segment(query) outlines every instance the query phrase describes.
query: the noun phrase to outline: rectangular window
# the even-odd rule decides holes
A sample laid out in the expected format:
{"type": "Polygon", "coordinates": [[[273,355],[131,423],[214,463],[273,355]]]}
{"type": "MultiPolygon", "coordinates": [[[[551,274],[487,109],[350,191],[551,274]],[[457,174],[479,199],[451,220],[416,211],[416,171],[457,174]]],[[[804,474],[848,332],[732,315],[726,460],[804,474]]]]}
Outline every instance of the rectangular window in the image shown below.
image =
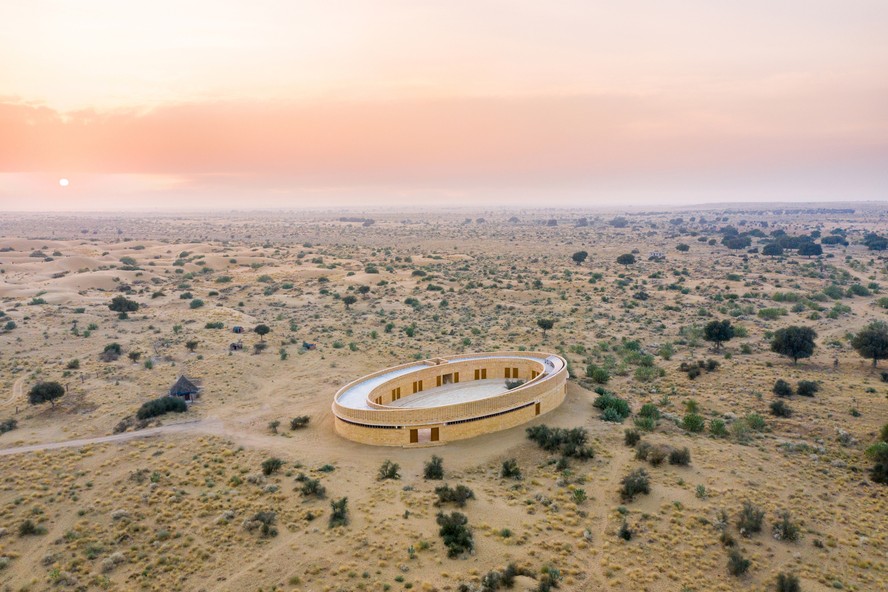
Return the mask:
{"type": "Polygon", "coordinates": [[[410,432],[410,442],[411,444],[416,443],[418,443],[419,439],[418,430],[416,429],[411,429],[410,432]]]}
{"type": "Polygon", "coordinates": [[[439,387],[442,385],[442,378],[440,375],[436,377],[436,386],[439,387]]]}
{"type": "Polygon", "coordinates": [[[518,372],[518,368],[512,368],[512,378],[513,378],[517,379],[519,376],[518,372]]]}
{"type": "Polygon", "coordinates": [[[421,380],[419,381],[414,381],[413,384],[413,393],[415,393],[419,392],[423,390],[423,381],[421,380]]]}
{"type": "Polygon", "coordinates": [[[434,426],[431,430],[430,438],[432,442],[436,442],[439,441],[439,428],[434,426]]]}
{"type": "Polygon", "coordinates": [[[455,372],[454,375],[454,383],[459,383],[459,372],[455,372]]]}
{"type": "Polygon", "coordinates": [[[481,371],[481,379],[487,379],[487,370],[486,368],[482,368],[481,371]]]}
{"type": "Polygon", "coordinates": [[[474,379],[476,380],[480,380],[480,369],[475,369],[474,372],[474,379]]]}
{"type": "Polygon", "coordinates": [[[506,368],[505,369],[505,378],[507,378],[507,379],[512,377],[512,369],[508,367],[506,368]]]}

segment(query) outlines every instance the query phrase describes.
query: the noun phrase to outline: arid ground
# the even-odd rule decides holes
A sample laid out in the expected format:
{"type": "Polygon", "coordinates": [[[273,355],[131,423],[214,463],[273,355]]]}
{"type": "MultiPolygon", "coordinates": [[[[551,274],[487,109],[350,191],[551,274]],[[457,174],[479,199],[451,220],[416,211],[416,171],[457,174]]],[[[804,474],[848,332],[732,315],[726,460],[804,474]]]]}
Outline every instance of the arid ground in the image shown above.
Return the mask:
{"type": "Polygon", "coordinates": [[[643,591],[774,590],[778,575],[797,577],[802,590],[888,591],[888,486],[873,482],[866,453],[888,421],[888,386],[877,367],[854,351],[850,338],[871,321],[886,318],[888,261],[873,236],[888,234],[888,207],[873,205],[719,207],[650,212],[460,210],[167,215],[0,215],[0,422],[14,420],[15,428],[0,434],[0,590],[442,590],[482,590],[482,577],[511,563],[520,570],[514,589],[643,591]],[[446,354],[520,348],[556,352],[570,361],[572,375],[563,406],[528,425],[586,429],[594,459],[565,458],[528,440],[525,426],[445,446],[414,449],[367,447],[335,436],[329,406],[338,387],[378,368],[446,354]],[[140,421],[133,417],[143,403],[162,396],[182,374],[200,383],[202,396],[186,411],[140,421]],[[475,550],[450,559],[435,517],[455,510],[467,516],[475,550]],[[794,361],[770,349],[775,331],[795,324],[817,332],[813,356],[794,361]],[[824,245],[820,257],[789,248],[780,257],[761,254],[764,246],[789,236],[824,245]],[[437,505],[436,486],[465,484],[475,495],[463,506],[437,505]],[[40,382],[59,382],[68,392],[52,403],[29,405],[29,393],[40,382]],[[603,390],[628,402],[629,417],[605,416],[594,404],[603,390]],[[814,396],[775,397],[776,380],[816,382],[814,396]],[[649,494],[622,496],[622,479],[639,468],[649,475],[649,494]],[[717,349],[702,329],[711,321],[729,320],[736,334],[717,349]],[[746,501],[763,513],[760,532],[737,526],[746,501]],[[348,524],[330,528],[331,501],[347,498],[348,524]],[[444,481],[424,479],[424,465],[435,454],[443,459],[444,481]],[[116,295],[139,304],[124,316],[108,308],[116,295]],[[384,460],[398,463],[400,479],[377,478],[384,460]],[[515,458],[523,478],[502,478],[502,464],[515,458]],[[304,484],[317,479],[326,495],[304,495],[304,484]],[[668,455],[688,448],[689,464],[672,464],[668,455]],[[308,426],[291,430],[290,420],[308,415],[308,426]],[[748,568],[730,573],[730,554],[748,568]],[[617,257],[634,252],[636,263],[617,264],[617,257]],[[120,356],[102,354],[111,343],[120,345],[120,356]],[[546,333],[537,324],[544,318],[555,321],[546,333]]]}

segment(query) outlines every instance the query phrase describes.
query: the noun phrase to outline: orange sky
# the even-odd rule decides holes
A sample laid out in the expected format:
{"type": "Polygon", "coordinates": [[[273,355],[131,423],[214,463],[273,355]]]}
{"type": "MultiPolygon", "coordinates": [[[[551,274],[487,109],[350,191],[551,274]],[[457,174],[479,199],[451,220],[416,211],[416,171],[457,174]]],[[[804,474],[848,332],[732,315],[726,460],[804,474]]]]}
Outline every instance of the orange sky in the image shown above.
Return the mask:
{"type": "Polygon", "coordinates": [[[149,2],[33,0],[0,3],[0,208],[5,210],[362,205],[515,203],[545,205],[667,204],[726,200],[881,200],[888,196],[888,6],[883,0],[622,1],[355,2],[153,0],[149,2]]]}

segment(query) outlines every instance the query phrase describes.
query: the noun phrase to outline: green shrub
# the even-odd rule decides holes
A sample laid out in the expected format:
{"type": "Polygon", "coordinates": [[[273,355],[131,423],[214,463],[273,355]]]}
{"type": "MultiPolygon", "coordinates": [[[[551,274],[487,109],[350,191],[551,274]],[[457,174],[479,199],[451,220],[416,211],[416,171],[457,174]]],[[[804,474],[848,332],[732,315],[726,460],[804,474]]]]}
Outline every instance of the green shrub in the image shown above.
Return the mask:
{"type": "Polygon", "coordinates": [[[764,511],[747,500],[744,504],[739,516],[737,525],[742,535],[748,537],[761,531],[764,515],[764,511]]]}
{"type": "Polygon", "coordinates": [[[627,446],[633,447],[640,441],[641,437],[638,431],[633,429],[626,429],[624,432],[624,444],[627,446]]]}
{"type": "Polygon", "coordinates": [[[634,425],[639,429],[648,432],[652,432],[656,427],[656,421],[651,417],[636,417],[634,421],[634,425]]]}
{"type": "Polygon", "coordinates": [[[791,385],[786,381],[782,379],[778,379],[775,383],[772,390],[774,395],[780,397],[791,397],[794,393],[791,385]]]}
{"type": "Polygon", "coordinates": [[[261,464],[261,468],[264,475],[269,476],[275,473],[283,466],[283,462],[280,458],[272,457],[265,460],[261,464]]]}
{"type": "Polygon", "coordinates": [[[743,557],[739,550],[735,549],[732,549],[729,554],[728,566],[728,570],[731,575],[738,577],[746,573],[749,567],[751,562],[743,557]]]}
{"type": "Polygon", "coordinates": [[[875,462],[874,466],[870,470],[871,479],[877,483],[884,484],[888,484],[888,442],[882,441],[869,447],[866,451],[866,456],[875,462]]]}
{"type": "Polygon", "coordinates": [[[787,418],[791,416],[793,412],[791,408],[782,400],[775,400],[770,405],[770,411],[774,416],[787,418]]]}
{"type": "Polygon", "coordinates": [[[650,491],[650,482],[648,473],[643,469],[637,469],[624,477],[621,482],[622,487],[620,492],[623,499],[630,501],[640,494],[648,494],[650,491]]]}
{"type": "Polygon", "coordinates": [[[302,483],[301,490],[301,494],[306,497],[314,496],[315,497],[321,499],[325,497],[326,490],[321,484],[319,479],[306,478],[302,483]]]}
{"type": "Polygon", "coordinates": [[[439,506],[445,503],[454,503],[459,507],[464,507],[467,500],[475,498],[473,491],[462,483],[453,488],[446,484],[435,487],[435,494],[439,497],[435,505],[439,506]]]}
{"type": "Polygon", "coordinates": [[[705,427],[705,421],[703,417],[696,413],[687,413],[683,419],[681,425],[682,428],[690,432],[697,433],[702,432],[705,427]]]}
{"type": "Polygon", "coordinates": [[[173,397],[167,396],[149,401],[141,405],[136,414],[137,418],[142,420],[160,416],[170,412],[181,413],[187,411],[187,403],[179,397],[173,397]]]}
{"type": "Polygon", "coordinates": [[[820,389],[819,384],[815,381],[802,380],[798,382],[797,389],[797,394],[800,396],[813,397],[820,389]]]}
{"type": "Polygon", "coordinates": [[[502,464],[501,473],[501,477],[519,480],[523,477],[518,464],[515,458],[506,460],[502,464]]]}
{"type": "Polygon", "coordinates": [[[669,454],[669,463],[673,465],[687,466],[690,462],[691,456],[688,447],[683,447],[685,448],[671,450],[669,454]]]}
{"type": "Polygon", "coordinates": [[[776,588],[777,592],[801,592],[801,586],[798,577],[792,574],[779,573],[777,577],[776,582],[776,588]]]}
{"type": "Polygon", "coordinates": [[[767,426],[764,418],[759,415],[755,413],[749,413],[744,419],[745,424],[754,431],[760,432],[765,430],[767,426]]]}
{"type": "Polygon", "coordinates": [[[331,501],[331,513],[328,524],[329,528],[347,525],[348,521],[347,496],[340,499],[331,501]]]}
{"type": "Polygon", "coordinates": [[[594,451],[591,447],[587,446],[588,434],[585,428],[579,427],[570,429],[560,428],[551,428],[545,425],[538,425],[526,429],[527,437],[545,450],[551,452],[561,452],[563,456],[580,458],[584,459],[594,457],[594,451]]]}
{"type": "Polygon", "coordinates": [[[458,556],[466,552],[471,552],[474,548],[474,543],[472,534],[468,527],[468,520],[466,516],[458,512],[453,512],[448,515],[439,512],[436,517],[436,522],[440,526],[439,533],[443,539],[444,543],[448,550],[448,557],[453,558],[458,556]]]}
{"type": "Polygon", "coordinates": [[[293,430],[301,429],[305,427],[309,424],[310,420],[310,416],[298,416],[291,419],[290,422],[290,429],[293,430]]]}
{"type": "Polygon", "coordinates": [[[726,426],[724,421],[720,419],[711,419],[710,422],[710,432],[713,436],[721,438],[727,436],[727,431],[726,426]]]}
{"type": "Polygon", "coordinates": [[[424,464],[424,478],[428,480],[438,480],[443,479],[444,474],[443,463],[443,458],[433,455],[429,461],[424,464]]]}
{"type": "Polygon", "coordinates": [[[400,479],[399,468],[400,470],[400,465],[387,459],[382,464],[378,472],[378,480],[386,480],[390,479],[395,480],[400,479]]]}
{"type": "Polygon", "coordinates": [[[639,416],[656,420],[660,419],[660,414],[659,410],[655,404],[649,403],[645,403],[641,408],[638,413],[639,416]]]}
{"type": "Polygon", "coordinates": [[[17,428],[17,420],[12,418],[0,421],[0,436],[4,433],[9,432],[17,428]]]}
{"type": "Polygon", "coordinates": [[[793,542],[797,541],[800,536],[800,529],[791,519],[790,511],[783,511],[778,513],[778,521],[774,524],[772,529],[773,535],[776,540],[785,540],[793,542]]]}
{"type": "Polygon", "coordinates": [[[602,411],[601,419],[610,422],[620,423],[631,414],[628,401],[609,393],[605,393],[598,396],[593,404],[594,406],[602,411]]]}

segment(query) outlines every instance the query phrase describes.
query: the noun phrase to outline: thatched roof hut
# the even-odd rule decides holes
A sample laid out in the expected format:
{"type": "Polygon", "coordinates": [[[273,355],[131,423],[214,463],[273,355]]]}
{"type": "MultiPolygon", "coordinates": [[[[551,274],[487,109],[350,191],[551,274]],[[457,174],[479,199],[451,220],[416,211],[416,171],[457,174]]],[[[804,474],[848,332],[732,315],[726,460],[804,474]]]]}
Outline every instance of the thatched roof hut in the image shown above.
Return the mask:
{"type": "Polygon", "coordinates": [[[199,396],[201,388],[183,375],[180,376],[169,391],[169,396],[180,397],[188,402],[192,401],[199,396]]]}

